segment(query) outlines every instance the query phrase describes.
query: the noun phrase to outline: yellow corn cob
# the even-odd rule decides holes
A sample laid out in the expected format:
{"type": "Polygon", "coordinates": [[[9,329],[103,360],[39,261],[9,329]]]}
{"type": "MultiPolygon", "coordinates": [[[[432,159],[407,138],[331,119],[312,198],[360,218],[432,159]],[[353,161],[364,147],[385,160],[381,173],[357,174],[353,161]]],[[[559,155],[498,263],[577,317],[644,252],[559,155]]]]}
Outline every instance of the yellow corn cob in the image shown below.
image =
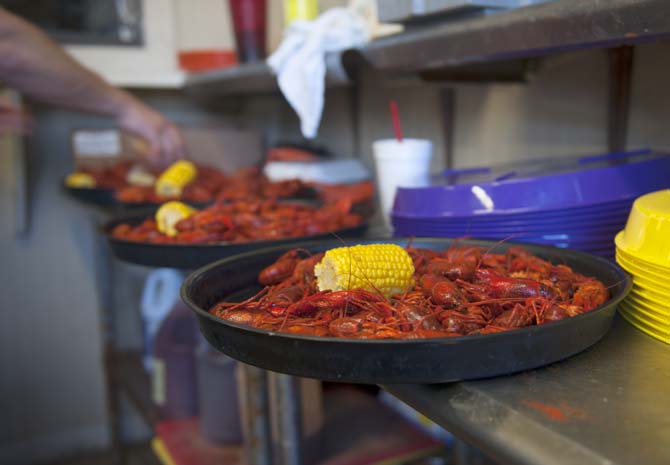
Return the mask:
{"type": "Polygon", "coordinates": [[[326,252],[321,262],[315,266],[314,270],[319,290],[344,290],[358,288],[366,289],[373,292],[380,292],[386,296],[402,293],[410,289],[414,283],[413,275],[415,270],[412,259],[402,247],[392,244],[370,244],[336,248],[326,252]]]}
{"type": "Polygon", "coordinates": [[[175,201],[171,201],[164,204],[158,209],[155,215],[156,224],[159,231],[173,238],[178,233],[174,226],[181,220],[189,217],[193,214],[197,212],[197,210],[183,203],[175,201]]]}
{"type": "Polygon", "coordinates": [[[89,174],[81,172],[74,172],[67,176],[65,183],[68,187],[77,188],[92,188],[96,187],[96,181],[94,177],[89,174]]]}
{"type": "Polygon", "coordinates": [[[174,163],[161,174],[156,183],[155,191],[158,196],[165,197],[178,197],[181,195],[183,188],[195,178],[197,174],[197,167],[192,163],[185,160],[181,160],[174,163]]]}

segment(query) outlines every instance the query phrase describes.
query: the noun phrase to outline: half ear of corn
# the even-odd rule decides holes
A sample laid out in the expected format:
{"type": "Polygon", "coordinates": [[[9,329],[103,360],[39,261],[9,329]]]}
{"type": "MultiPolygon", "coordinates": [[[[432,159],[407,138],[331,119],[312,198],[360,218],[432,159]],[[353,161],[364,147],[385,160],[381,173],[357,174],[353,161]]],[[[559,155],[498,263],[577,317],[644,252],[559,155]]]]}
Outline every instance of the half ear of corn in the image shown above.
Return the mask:
{"type": "Polygon", "coordinates": [[[174,163],[162,173],[156,182],[155,191],[158,196],[167,198],[180,196],[184,187],[192,181],[197,176],[197,168],[191,161],[181,160],[174,163]]]}
{"type": "Polygon", "coordinates": [[[321,262],[315,266],[314,270],[319,290],[344,290],[360,288],[375,292],[380,292],[387,297],[396,294],[404,293],[414,285],[414,268],[412,259],[402,247],[392,244],[371,244],[331,249],[326,252],[321,262]]]}
{"type": "Polygon", "coordinates": [[[95,178],[91,175],[86,173],[80,172],[74,172],[67,176],[65,182],[66,186],[74,188],[95,188],[97,184],[95,178]]]}
{"type": "Polygon", "coordinates": [[[183,203],[175,201],[164,203],[157,211],[155,217],[157,228],[160,232],[169,236],[173,237],[177,235],[176,224],[183,219],[187,218],[197,212],[197,210],[183,203]]]}

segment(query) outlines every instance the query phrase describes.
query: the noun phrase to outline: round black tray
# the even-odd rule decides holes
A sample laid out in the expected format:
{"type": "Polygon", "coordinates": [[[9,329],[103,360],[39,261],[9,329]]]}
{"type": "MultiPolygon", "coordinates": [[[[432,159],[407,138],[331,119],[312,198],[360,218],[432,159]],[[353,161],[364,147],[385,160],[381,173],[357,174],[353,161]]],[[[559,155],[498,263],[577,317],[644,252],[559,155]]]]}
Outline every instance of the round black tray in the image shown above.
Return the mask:
{"type": "Polygon", "coordinates": [[[108,222],[102,227],[113,253],[117,258],[130,263],[153,267],[165,267],[191,270],[223,258],[229,257],[268,247],[283,246],[289,247],[305,241],[320,239],[329,239],[334,237],[351,238],[362,236],[368,227],[367,223],[363,223],[357,226],[317,235],[269,241],[258,241],[239,243],[196,244],[155,244],[123,240],[112,237],[111,232],[118,224],[125,223],[137,225],[146,219],[146,215],[118,217],[108,222]]]}
{"type": "MultiPolygon", "coordinates": [[[[258,292],[257,274],[288,249],[298,246],[313,252],[318,252],[342,245],[342,241],[330,240],[264,249],[218,261],[193,272],[182,285],[181,296],[197,315],[203,335],[218,350],[240,361],[276,372],[331,381],[378,384],[417,383],[437,383],[496,376],[535,368],[572,356],[597,342],[609,330],[618,303],[631,289],[631,281],[617,265],[599,257],[575,251],[528,244],[522,245],[536,255],[556,263],[565,263],[580,273],[598,278],[609,288],[612,297],[606,304],[587,313],[560,321],[496,334],[416,340],[348,340],[333,338],[301,336],[270,332],[228,322],[209,314],[207,310],[220,300],[241,300],[258,292]]],[[[412,246],[442,250],[450,246],[452,239],[413,239],[412,246]]],[[[406,245],[409,239],[356,240],[355,244],[386,242],[406,245]]],[[[459,245],[493,246],[494,241],[459,240],[459,245]]],[[[494,251],[503,251],[519,243],[506,243],[495,246],[494,251]]]]}
{"type": "Polygon", "coordinates": [[[114,190],[110,189],[94,188],[76,188],[68,186],[63,183],[63,187],[65,191],[70,197],[79,202],[89,205],[104,207],[115,207],[119,204],[114,195],[114,190]]]}
{"type": "MultiPolygon", "coordinates": [[[[121,212],[137,212],[141,211],[146,212],[154,211],[160,207],[161,203],[145,202],[122,202],[116,199],[114,189],[90,188],[75,188],[67,186],[64,183],[63,187],[68,195],[75,200],[84,204],[107,210],[115,210],[121,212]]],[[[204,208],[214,202],[202,203],[185,201],[183,202],[197,208],[204,208]]]]}

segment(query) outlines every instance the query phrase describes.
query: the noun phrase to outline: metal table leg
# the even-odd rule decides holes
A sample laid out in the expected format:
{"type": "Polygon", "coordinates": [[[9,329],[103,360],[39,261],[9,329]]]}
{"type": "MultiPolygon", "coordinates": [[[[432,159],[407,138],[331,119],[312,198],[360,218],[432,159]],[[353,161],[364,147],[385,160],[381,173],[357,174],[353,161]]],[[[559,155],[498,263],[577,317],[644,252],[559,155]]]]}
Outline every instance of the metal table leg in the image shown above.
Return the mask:
{"type": "Polygon", "coordinates": [[[247,463],[251,465],[271,465],[272,461],[271,451],[272,452],[270,432],[268,392],[268,372],[264,370],[245,364],[240,364],[241,385],[243,388],[240,393],[244,440],[245,453],[247,458],[247,463]]]}
{"type": "Polygon", "coordinates": [[[289,375],[269,372],[269,384],[271,404],[270,409],[273,437],[274,457],[276,465],[302,465],[303,461],[302,446],[302,419],[300,379],[289,375]]]}

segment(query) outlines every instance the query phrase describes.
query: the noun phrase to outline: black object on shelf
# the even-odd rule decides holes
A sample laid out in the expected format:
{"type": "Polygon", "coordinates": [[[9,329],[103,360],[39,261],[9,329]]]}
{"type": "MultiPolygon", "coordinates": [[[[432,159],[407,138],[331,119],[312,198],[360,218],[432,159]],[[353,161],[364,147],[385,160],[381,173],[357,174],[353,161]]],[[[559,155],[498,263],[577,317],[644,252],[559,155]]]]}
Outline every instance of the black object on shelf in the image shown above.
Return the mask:
{"type": "MultiPolygon", "coordinates": [[[[596,309],[565,320],[493,334],[444,338],[409,340],[361,340],[300,336],[257,329],[223,320],[208,313],[208,309],[221,300],[241,301],[257,293],[260,287],[257,283],[258,273],[291,247],[297,246],[315,253],[340,246],[340,241],[321,241],[266,249],[219,261],[193,272],[182,285],[182,298],[197,314],[204,337],[218,350],[242,362],[281,373],[330,381],[376,384],[415,383],[438,383],[495,376],[536,368],[564,359],[580,352],[594,344],[609,330],[618,303],[630,290],[632,282],[617,265],[604,259],[580,252],[527,244],[521,244],[530,252],[544,259],[568,265],[578,272],[601,280],[613,295],[607,303],[596,309]]],[[[417,239],[412,242],[412,246],[443,250],[450,246],[452,239],[417,239]]],[[[458,241],[463,246],[472,245],[502,251],[520,245],[516,243],[498,244],[494,241],[466,241],[458,241]]],[[[355,241],[363,244],[387,242],[405,246],[408,238],[393,239],[355,241]]]]}

